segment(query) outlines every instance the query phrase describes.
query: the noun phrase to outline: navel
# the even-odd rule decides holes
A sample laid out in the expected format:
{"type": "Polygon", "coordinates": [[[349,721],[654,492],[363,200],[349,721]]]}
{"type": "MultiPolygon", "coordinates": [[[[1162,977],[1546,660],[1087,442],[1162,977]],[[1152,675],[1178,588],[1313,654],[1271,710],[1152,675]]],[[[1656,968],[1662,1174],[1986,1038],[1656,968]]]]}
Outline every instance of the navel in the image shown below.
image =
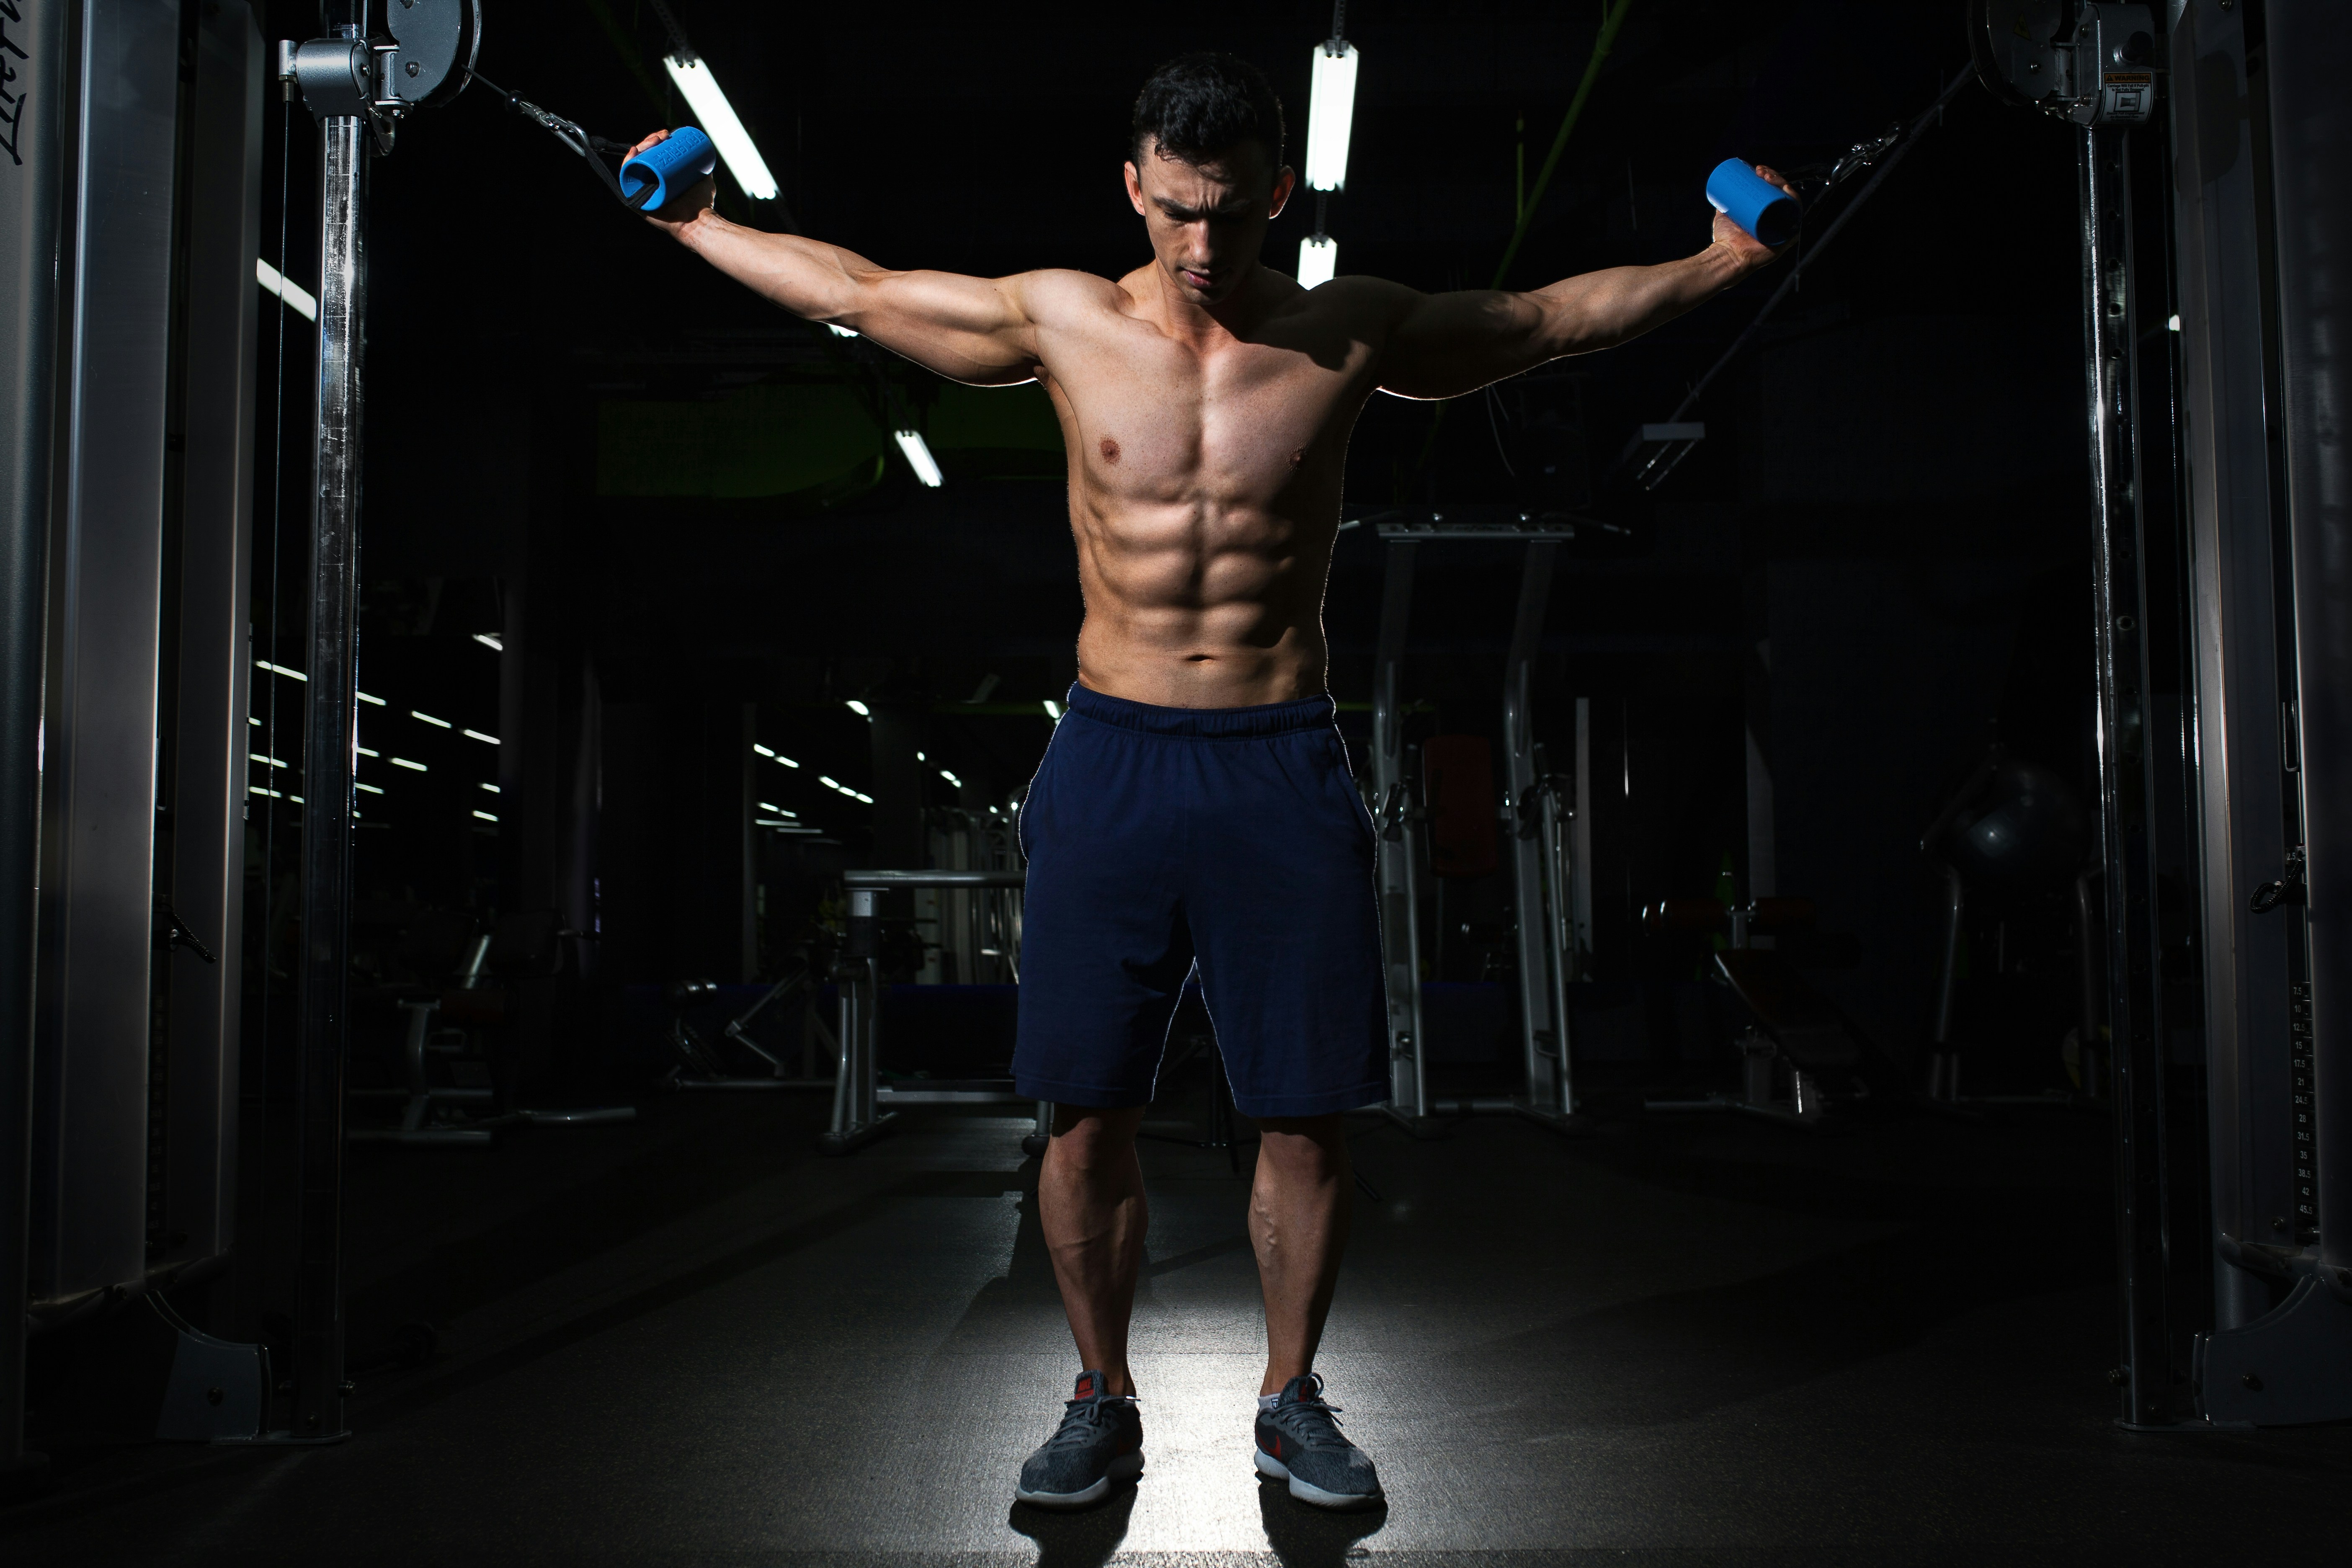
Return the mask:
{"type": "Polygon", "coordinates": [[[1120,455],[1120,447],[1114,438],[1104,437],[1099,443],[1099,451],[1105,462],[1117,463],[1120,455]]]}

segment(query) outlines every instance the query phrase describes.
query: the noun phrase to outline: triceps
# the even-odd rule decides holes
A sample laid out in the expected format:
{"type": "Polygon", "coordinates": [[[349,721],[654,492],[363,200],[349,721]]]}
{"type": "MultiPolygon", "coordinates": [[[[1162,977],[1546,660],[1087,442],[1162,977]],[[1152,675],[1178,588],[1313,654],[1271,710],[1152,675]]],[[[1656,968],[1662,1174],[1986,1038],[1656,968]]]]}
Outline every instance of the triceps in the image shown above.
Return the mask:
{"type": "Polygon", "coordinates": [[[1494,290],[1469,290],[1423,297],[1392,335],[1379,382],[1383,390],[1409,397],[1433,399],[1459,396],[1535,367],[1565,351],[1550,346],[1553,307],[1544,296],[1494,290]]]}

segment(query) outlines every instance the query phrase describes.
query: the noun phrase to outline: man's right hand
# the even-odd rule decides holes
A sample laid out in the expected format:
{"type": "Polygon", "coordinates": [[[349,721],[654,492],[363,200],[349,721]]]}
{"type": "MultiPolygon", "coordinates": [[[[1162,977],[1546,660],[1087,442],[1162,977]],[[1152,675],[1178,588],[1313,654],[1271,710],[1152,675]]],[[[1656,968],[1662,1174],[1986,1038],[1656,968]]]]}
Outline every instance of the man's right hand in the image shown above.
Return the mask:
{"type": "MultiPolygon", "coordinates": [[[[644,212],[643,216],[651,223],[675,237],[682,238],[684,230],[713,208],[715,197],[715,173],[677,194],[662,208],[644,212]]],[[[656,131],[630,148],[626,157],[633,157],[668,138],[668,131],[656,131]]]]}

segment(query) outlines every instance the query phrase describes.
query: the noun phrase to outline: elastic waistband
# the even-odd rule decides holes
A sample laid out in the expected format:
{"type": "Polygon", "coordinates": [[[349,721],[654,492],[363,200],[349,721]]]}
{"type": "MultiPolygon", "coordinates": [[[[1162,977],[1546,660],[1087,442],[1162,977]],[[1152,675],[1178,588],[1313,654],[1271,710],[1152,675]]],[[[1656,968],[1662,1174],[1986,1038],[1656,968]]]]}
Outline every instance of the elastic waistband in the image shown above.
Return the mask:
{"type": "Polygon", "coordinates": [[[1180,738],[1226,739],[1272,737],[1328,727],[1333,723],[1337,705],[1328,694],[1282,703],[1231,708],[1194,709],[1156,706],[1109,696],[1074,683],[1068,694],[1067,711],[1102,723],[1136,731],[1180,738]]]}

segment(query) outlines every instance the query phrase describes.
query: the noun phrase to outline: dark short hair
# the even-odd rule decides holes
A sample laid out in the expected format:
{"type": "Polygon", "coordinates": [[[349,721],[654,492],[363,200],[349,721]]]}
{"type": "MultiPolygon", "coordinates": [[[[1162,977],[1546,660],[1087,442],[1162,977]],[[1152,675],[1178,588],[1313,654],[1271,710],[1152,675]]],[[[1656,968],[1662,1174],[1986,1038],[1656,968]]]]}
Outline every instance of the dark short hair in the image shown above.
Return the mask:
{"type": "Polygon", "coordinates": [[[1134,106],[1129,156],[1141,168],[1147,142],[1189,163],[1202,163],[1244,142],[1257,142],[1267,151],[1271,168],[1281,167],[1286,132],[1281,101],[1263,71],[1246,60],[1228,53],[1197,52],[1178,57],[1160,66],[1144,83],[1134,106]]]}

